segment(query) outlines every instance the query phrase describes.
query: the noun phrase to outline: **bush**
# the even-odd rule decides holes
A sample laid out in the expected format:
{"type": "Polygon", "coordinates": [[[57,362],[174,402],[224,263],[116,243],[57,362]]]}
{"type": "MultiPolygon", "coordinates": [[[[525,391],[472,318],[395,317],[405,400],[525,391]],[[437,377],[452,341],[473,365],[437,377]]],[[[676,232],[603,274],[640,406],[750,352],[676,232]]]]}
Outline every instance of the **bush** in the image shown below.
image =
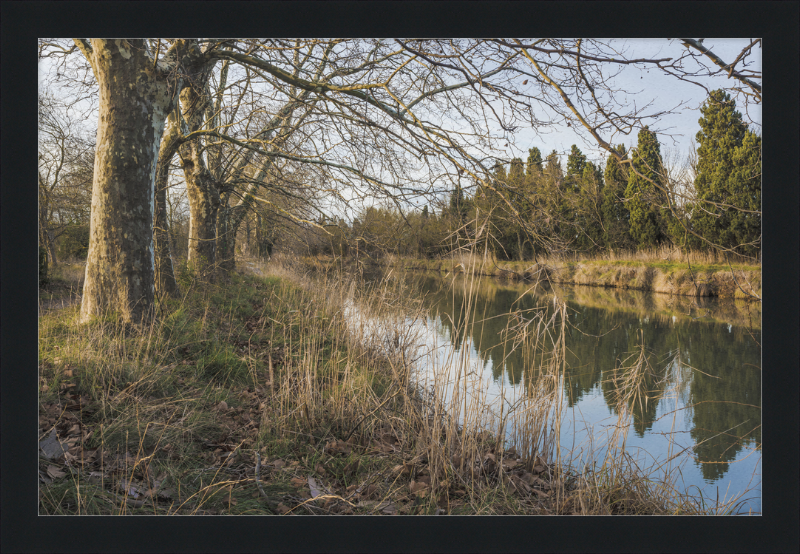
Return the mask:
{"type": "Polygon", "coordinates": [[[39,246],[39,285],[42,286],[49,284],[48,273],[48,258],[46,248],[43,246],[39,246]]]}
{"type": "Polygon", "coordinates": [[[89,237],[89,225],[68,225],[58,239],[58,257],[63,260],[73,258],[84,260],[88,257],[89,237]]]}

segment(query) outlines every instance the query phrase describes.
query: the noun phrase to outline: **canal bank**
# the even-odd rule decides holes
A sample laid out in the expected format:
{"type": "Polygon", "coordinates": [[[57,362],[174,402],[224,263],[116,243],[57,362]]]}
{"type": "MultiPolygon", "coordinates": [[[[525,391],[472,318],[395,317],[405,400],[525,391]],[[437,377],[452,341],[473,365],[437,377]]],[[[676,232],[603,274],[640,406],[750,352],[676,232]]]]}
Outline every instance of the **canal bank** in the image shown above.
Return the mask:
{"type": "Polygon", "coordinates": [[[408,270],[430,270],[448,274],[464,273],[513,280],[548,281],[552,283],[616,288],[683,296],[733,298],[759,301],[761,297],[761,272],[759,266],[698,264],[671,262],[650,262],[618,260],[613,261],[601,260],[566,262],[482,262],[478,259],[465,257],[440,260],[394,258],[386,262],[390,267],[408,270]]]}

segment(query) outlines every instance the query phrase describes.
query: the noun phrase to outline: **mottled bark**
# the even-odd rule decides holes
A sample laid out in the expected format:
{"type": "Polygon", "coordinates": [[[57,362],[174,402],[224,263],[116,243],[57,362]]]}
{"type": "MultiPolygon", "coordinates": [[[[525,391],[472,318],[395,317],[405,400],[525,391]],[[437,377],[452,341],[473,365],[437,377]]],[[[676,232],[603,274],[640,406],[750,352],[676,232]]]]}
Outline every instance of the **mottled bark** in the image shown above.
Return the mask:
{"type": "Polygon", "coordinates": [[[179,287],[175,278],[167,211],[166,192],[168,187],[169,167],[172,159],[177,152],[181,135],[178,116],[173,109],[167,120],[163,138],[160,147],[155,181],[154,232],[153,236],[155,255],[155,278],[157,294],[161,297],[177,297],[179,293],[179,287]]]}
{"type": "MultiPolygon", "coordinates": [[[[201,278],[213,279],[216,261],[216,237],[217,218],[220,205],[220,195],[216,183],[208,169],[204,159],[200,139],[195,139],[181,145],[179,151],[183,168],[190,208],[190,223],[188,253],[188,262],[201,278]]],[[[207,93],[188,86],[181,94],[181,106],[190,132],[198,130],[202,125],[208,100],[207,93]]]]}
{"type": "Polygon", "coordinates": [[[91,45],[79,40],[81,48],[91,63],[99,89],[99,114],[93,182],[90,240],[81,309],[81,321],[117,311],[125,321],[140,322],[152,314],[155,290],[154,273],[153,225],[154,181],[158,151],[166,118],[172,106],[172,88],[156,66],[143,40],[114,40],[92,39],[91,45]]]}
{"type": "Polygon", "coordinates": [[[217,254],[219,267],[224,270],[229,272],[235,270],[235,255],[236,239],[239,227],[246,214],[246,204],[238,204],[238,205],[219,210],[217,234],[218,239],[217,244],[218,250],[217,254]]]}

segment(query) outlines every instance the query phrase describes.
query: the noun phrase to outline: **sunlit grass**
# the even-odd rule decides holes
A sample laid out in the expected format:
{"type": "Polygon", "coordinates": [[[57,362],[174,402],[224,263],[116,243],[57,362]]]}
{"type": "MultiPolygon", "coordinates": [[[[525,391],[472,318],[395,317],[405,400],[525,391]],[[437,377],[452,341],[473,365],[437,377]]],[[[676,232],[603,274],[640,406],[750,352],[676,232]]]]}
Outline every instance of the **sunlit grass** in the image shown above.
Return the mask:
{"type": "MultiPolygon", "coordinates": [[[[564,353],[564,316],[504,331],[506,349],[521,349],[533,367],[525,401],[502,415],[499,428],[491,416],[490,399],[472,392],[466,362],[452,358],[434,382],[425,387],[417,379],[416,364],[421,355],[414,324],[427,317],[418,292],[409,284],[390,275],[369,284],[343,273],[309,275],[295,261],[275,255],[270,265],[243,259],[244,272],[221,277],[213,284],[199,283],[187,272],[181,274],[182,297],[160,303],[156,320],[146,326],[123,325],[112,315],[79,325],[77,305],[43,312],[40,318],[40,441],[56,428],[59,440],[67,440],[72,458],[58,462],[43,459],[40,467],[47,479],[41,485],[40,512],[50,514],[325,514],[376,513],[429,514],[704,513],[721,507],[699,507],[698,501],[635,467],[622,454],[608,460],[595,473],[577,472],[568,466],[569,455],[557,446],[564,353]],[[508,442],[503,425],[514,425],[513,443],[508,442]],[[256,459],[262,461],[256,483],[256,459]]],[[[469,299],[463,326],[474,325],[474,302],[469,299]]],[[[451,284],[475,293],[474,278],[451,284]]]]}

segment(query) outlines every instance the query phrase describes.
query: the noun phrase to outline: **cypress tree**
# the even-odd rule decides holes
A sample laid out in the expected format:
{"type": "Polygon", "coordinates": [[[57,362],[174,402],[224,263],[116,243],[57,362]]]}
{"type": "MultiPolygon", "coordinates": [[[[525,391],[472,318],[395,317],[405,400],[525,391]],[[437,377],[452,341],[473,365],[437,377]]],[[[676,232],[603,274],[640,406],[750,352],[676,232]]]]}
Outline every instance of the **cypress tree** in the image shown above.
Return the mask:
{"type": "MultiPolygon", "coordinates": [[[[646,248],[658,246],[667,238],[663,228],[665,224],[666,218],[662,212],[667,203],[666,194],[648,181],[640,177],[635,172],[630,171],[625,196],[628,202],[628,209],[630,213],[630,233],[639,248],[646,248]]],[[[659,142],[654,132],[645,127],[638,133],[638,145],[632,156],[632,165],[639,173],[660,184],[663,182],[663,173],[659,142]]]]}
{"type": "Polygon", "coordinates": [[[519,158],[513,158],[511,162],[508,177],[509,183],[514,186],[518,186],[522,184],[524,180],[524,168],[522,160],[519,158]]]}
{"type": "Polygon", "coordinates": [[[543,171],[543,162],[540,150],[536,147],[529,149],[529,155],[527,160],[526,177],[532,178],[543,171]]]}
{"type": "MultiPolygon", "coordinates": [[[[700,131],[696,136],[698,144],[698,161],[695,188],[699,200],[729,204],[739,208],[754,211],[760,210],[761,196],[761,139],[748,129],[730,96],[722,90],[714,90],[701,108],[700,131]]],[[[737,249],[744,254],[755,254],[759,249],[761,229],[761,220],[758,214],[744,213],[735,209],[719,207],[701,202],[699,208],[692,210],[692,220],[695,230],[709,240],[725,247],[743,246],[737,249]]]]}
{"type": "Polygon", "coordinates": [[[567,168],[567,175],[579,177],[583,175],[584,168],[587,162],[586,157],[574,143],[571,147],[571,151],[568,157],[567,168]]]}
{"type": "Polygon", "coordinates": [[[467,208],[463,192],[460,186],[458,184],[451,194],[450,199],[450,211],[459,223],[463,222],[466,217],[467,208]]]}
{"type": "MultiPolygon", "coordinates": [[[[630,233],[630,214],[625,203],[625,191],[627,187],[628,177],[627,170],[618,162],[616,157],[610,154],[607,160],[604,176],[604,186],[602,192],[602,202],[601,207],[604,231],[604,242],[608,248],[629,249],[633,247],[633,243],[630,233]]],[[[621,144],[616,147],[618,153],[625,157],[625,146],[621,144]]]]}
{"type": "Polygon", "coordinates": [[[576,246],[582,251],[595,251],[601,248],[604,242],[601,211],[603,180],[602,171],[591,162],[586,161],[584,165],[582,174],[579,180],[579,188],[578,197],[575,203],[577,208],[576,219],[576,229],[579,233],[576,246]]]}
{"type": "Polygon", "coordinates": [[[560,181],[563,175],[563,172],[558,154],[555,149],[546,157],[546,171],[549,176],[557,182],[561,182],[560,181]]]}

